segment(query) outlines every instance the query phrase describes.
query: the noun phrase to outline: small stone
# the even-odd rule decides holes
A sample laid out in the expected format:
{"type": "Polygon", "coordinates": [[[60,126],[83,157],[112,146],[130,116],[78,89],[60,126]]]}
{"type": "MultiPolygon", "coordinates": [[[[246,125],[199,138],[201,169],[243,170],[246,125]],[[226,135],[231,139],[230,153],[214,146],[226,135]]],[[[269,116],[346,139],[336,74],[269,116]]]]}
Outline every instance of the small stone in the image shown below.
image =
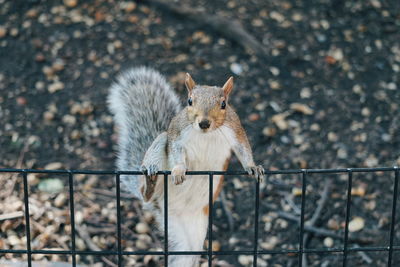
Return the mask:
{"type": "Polygon", "coordinates": [[[361,94],[362,93],[362,89],[361,85],[357,84],[355,84],[352,89],[353,92],[357,94],[361,94]]]}
{"type": "Polygon", "coordinates": [[[369,117],[371,113],[369,109],[370,108],[364,107],[361,112],[361,114],[365,117],[369,117]]]}
{"type": "Polygon", "coordinates": [[[58,59],[53,63],[52,68],[54,71],[58,72],[64,69],[65,65],[65,63],[62,59],[58,59]]]}
{"type": "Polygon", "coordinates": [[[292,190],[292,195],[297,196],[301,196],[302,194],[302,190],[301,188],[293,187],[292,190]]]}
{"type": "Polygon", "coordinates": [[[38,10],[36,9],[31,9],[26,12],[26,16],[29,18],[36,18],[38,14],[38,10]]]}
{"type": "Polygon", "coordinates": [[[7,240],[10,245],[12,246],[16,246],[20,244],[21,244],[21,240],[15,235],[12,235],[8,236],[7,240]]]}
{"type": "Polygon", "coordinates": [[[306,87],[304,89],[303,87],[300,93],[300,97],[303,98],[310,98],[311,96],[311,92],[310,88],[306,87]]]}
{"type": "Polygon", "coordinates": [[[357,196],[361,197],[365,196],[366,190],[365,186],[360,186],[356,187],[353,187],[351,191],[351,195],[353,196],[357,196]]]}
{"type": "Polygon", "coordinates": [[[332,142],[336,142],[338,141],[338,137],[336,133],[332,132],[329,132],[328,135],[328,140],[332,142]]]}
{"type": "MultiPolygon", "coordinates": [[[[214,240],[216,241],[212,241],[212,250],[215,251],[219,251],[221,249],[221,245],[218,241],[214,240]]],[[[206,240],[205,243],[206,248],[208,248],[208,240],[206,240]]]]}
{"type": "Polygon", "coordinates": [[[262,249],[269,250],[273,250],[279,242],[279,241],[278,237],[274,236],[268,237],[266,241],[261,243],[260,245],[262,249]]]}
{"type": "Polygon", "coordinates": [[[54,201],[54,205],[59,208],[63,206],[64,206],[65,202],[66,202],[67,198],[65,193],[60,193],[55,199],[54,201]]]}
{"type": "Polygon", "coordinates": [[[63,0],[64,5],[70,8],[76,7],[78,3],[78,0],[63,0]]]}
{"type": "Polygon", "coordinates": [[[35,83],[35,88],[40,91],[41,89],[42,91],[45,87],[45,83],[43,81],[39,81],[35,83]]]}
{"type": "Polygon", "coordinates": [[[268,81],[270,88],[274,90],[277,90],[281,88],[281,86],[279,82],[275,80],[270,80],[272,81],[268,81]]]}
{"type": "Polygon", "coordinates": [[[63,165],[61,162],[54,162],[50,163],[46,165],[45,165],[44,169],[47,170],[57,170],[62,169],[63,165]]]}
{"type": "Polygon", "coordinates": [[[250,122],[251,121],[256,121],[260,119],[260,115],[256,113],[251,113],[253,114],[250,114],[248,118],[250,122]]]}
{"type": "Polygon", "coordinates": [[[57,178],[52,178],[48,179],[43,179],[39,182],[38,187],[39,190],[45,192],[52,194],[55,193],[59,193],[63,191],[64,190],[64,186],[63,181],[57,178]]]}
{"type": "Polygon", "coordinates": [[[374,8],[380,9],[382,6],[380,1],[376,0],[370,0],[370,2],[374,8]]]}
{"type": "Polygon", "coordinates": [[[7,32],[7,28],[3,26],[0,26],[0,38],[2,38],[6,36],[7,32]]]}
{"type": "Polygon", "coordinates": [[[17,96],[16,101],[19,106],[23,106],[27,104],[27,99],[24,97],[18,97],[17,96]]]}
{"type": "Polygon", "coordinates": [[[243,184],[239,179],[235,178],[233,180],[233,184],[235,189],[241,189],[243,188],[243,184]]]}
{"type": "Polygon", "coordinates": [[[40,180],[38,176],[38,174],[34,173],[29,173],[27,177],[29,185],[31,186],[36,185],[40,182],[40,180]]]}
{"type": "Polygon", "coordinates": [[[330,220],[329,218],[327,225],[329,229],[334,230],[338,230],[340,229],[340,225],[338,221],[332,218],[330,220]]]}
{"type": "Polygon", "coordinates": [[[275,67],[270,67],[269,69],[271,73],[275,76],[277,76],[281,73],[280,72],[279,68],[275,67]]]}
{"type": "Polygon", "coordinates": [[[75,129],[75,130],[72,131],[70,135],[71,139],[75,140],[80,139],[82,135],[81,135],[80,131],[75,129]]]}
{"type": "Polygon", "coordinates": [[[54,71],[52,67],[46,66],[45,65],[42,69],[43,73],[47,76],[50,77],[54,75],[54,71]]]}
{"type": "Polygon", "coordinates": [[[137,6],[135,2],[126,2],[128,3],[124,3],[123,8],[125,11],[125,12],[129,13],[136,9],[136,5],[137,6]]]}
{"type": "Polygon", "coordinates": [[[323,241],[324,246],[329,248],[333,246],[334,244],[334,240],[330,237],[326,237],[323,241]]]}
{"type": "Polygon", "coordinates": [[[319,124],[315,123],[313,123],[310,127],[311,130],[316,132],[320,131],[320,127],[319,124]]]}
{"type": "Polygon", "coordinates": [[[341,148],[339,148],[337,152],[337,154],[338,158],[343,159],[347,159],[348,155],[347,151],[345,149],[341,148]]]}
{"type": "Polygon", "coordinates": [[[328,52],[328,56],[329,56],[336,60],[337,61],[342,61],[344,59],[344,55],[342,49],[338,48],[333,48],[328,52]]]}
{"type": "Polygon", "coordinates": [[[285,19],[285,17],[281,14],[280,13],[275,11],[271,11],[270,14],[270,18],[271,18],[276,21],[280,23],[284,21],[285,19]]]}
{"type": "Polygon", "coordinates": [[[376,167],[378,164],[378,159],[373,155],[369,155],[365,161],[364,163],[366,166],[371,168],[372,167],[376,167]]]}
{"type": "Polygon", "coordinates": [[[141,234],[145,234],[149,232],[150,230],[149,226],[145,223],[139,222],[138,224],[137,222],[135,229],[137,233],[141,234]]]}
{"type": "Polygon", "coordinates": [[[261,19],[257,18],[256,18],[252,20],[252,25],[256,27],[260,27],[263,26],[263,21],[261,19]]]}
{"type": "Polygon", "coordinates": [[[64,89],[64,85],[63,83],[58,81],[59,82],[55,82],[51,84],[48,86],[48,90],[50,93],[54,93],[60,90],[64,89]]]}
{"type": "Polygon", "coordinates": [[[308,115],[312,115],[314,113],[313,109],[304,104],[298,103],[292,103],[290,106],[291,109],[297,112],[304,113],[302,114],[308,115]]]}
{"type": "Polygon", "coordinates": [[[12,28],[10,31],[10,35],[14,37],[15,37],[19,34],[19,30],[16,28],[12,28]]]}
{"type": "Polygon", "coordinates": [[[288,121],[287,123],[286,118],[289,114],[285,112],[286,113],[275,114],[277,115],[272,116],[271,121],[276,124],[276,125],[280,130],[284,130],[288,129],[288,121]]]}
{"type": "Polygon", "coordinates": [[[391,83],[388,83],[386,88],[389,90],[397,90],[397,85],[393,82],[389,82],[391,83]]]}
{"type": "Polygon", "coordinates": [[[114,47],[117,49],[121,49],[123,45],[122,41],[118,40],[117,40],[113,42],[114,47]]]}
{"type": "Polygon", "coordinates": [[[230,69],[234,74],[239,75],[243,73],[243,69],[242,65],[241,65],[238,63],[233,63],[230,65],[230,69]]]}
{"type": "Polygon", "coordinates": [[[292,16],[292,20],[298,22],[303,20],[303,16],[299,13],[294,13],[292,16]]]}
{"type": "Polygon", "coordinates": [[[67,114],[63,116],[62,121],[62,122],[66,124],[73,125],[76,123],[76,119],[75,116],[74,116],[67,114]]]}
{"type": "Polygon", "coordinates": [[[359,217],[354,217],[349,223],[348,228],[349,232],[355,232],[359,231],[363,229],[365,225],[365,222],[363,218],[359,217]]]}
{"type": "Polygon", "coordinates": [[[325,58],[325,62],[331,65],[335,64],[337,61],[331,56],[326,56],[325,58]]]}
{"type": "Polygon", "coordinates": [[[55,115],[54,113],[49,111],[45,111],[43,114],[43,117],[45,121],[50,121],[54,119],[55,115]]]}
{"type": "Polygon", "coordinates": [[[238,262],[243,266],[249,266],[253,261],[253,256],[247,255],[240,255],[238,258],[238,262]]]}
{"type": "Polygon", "coordinates": [[[35,56],[35,61],[37,62],[41,62],[45,61],[45,57],[44,54],[40,53],[37,53],[35,56]]]}
{"type": "Polygon", "coordinates": [[[265,136],[272,137],[276,135],[276,129],[272,127],[265,127],[262,132],[265,136]]]}

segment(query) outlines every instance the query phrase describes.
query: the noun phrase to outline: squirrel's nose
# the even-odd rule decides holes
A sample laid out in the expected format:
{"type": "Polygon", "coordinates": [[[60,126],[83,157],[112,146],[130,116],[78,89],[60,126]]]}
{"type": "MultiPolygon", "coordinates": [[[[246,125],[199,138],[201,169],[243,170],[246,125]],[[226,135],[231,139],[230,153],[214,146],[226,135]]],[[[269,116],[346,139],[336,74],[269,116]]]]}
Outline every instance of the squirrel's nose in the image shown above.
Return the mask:
{"type": "Polygon", "coordinates": [[[199,127],[204,130],[209,128],[210,126],[210,121],[206,119],[204,120],[203,120],[199,123],[199,127]]]}

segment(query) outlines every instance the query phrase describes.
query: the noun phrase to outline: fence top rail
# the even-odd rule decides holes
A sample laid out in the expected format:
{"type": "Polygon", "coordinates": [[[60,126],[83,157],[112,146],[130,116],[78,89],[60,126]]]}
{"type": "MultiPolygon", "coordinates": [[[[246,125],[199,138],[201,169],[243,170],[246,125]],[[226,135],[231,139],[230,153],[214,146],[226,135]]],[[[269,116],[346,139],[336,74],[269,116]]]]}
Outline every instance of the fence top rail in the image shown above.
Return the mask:
{"type": "MultiPolygon", "coordinates": [[[[114,175],[140,175],[144,173],[141,171],[130,171],[108,170],[55,170],[33,169],[24,169],[4,168],[0,168],[0,173],[40,173],[63,174],[70,174],[68,173],[77,174],[114,175]]],[[[398,165],[393,167],[386,167],[364,168],[347,168],[325,169],[300,169],[278,170],[266,170],[265,173],[267,175],[286,174],[315,173],[338,173],[361,172],[387,172],[399,170],[398,165]]],[[[192,175],[247,175],[248,173],[244,171],[189,171],[185,174],[192,175]]],[[[158,174],[161,175],[170,175],[172,171],[159,171],[158,174]]]]}

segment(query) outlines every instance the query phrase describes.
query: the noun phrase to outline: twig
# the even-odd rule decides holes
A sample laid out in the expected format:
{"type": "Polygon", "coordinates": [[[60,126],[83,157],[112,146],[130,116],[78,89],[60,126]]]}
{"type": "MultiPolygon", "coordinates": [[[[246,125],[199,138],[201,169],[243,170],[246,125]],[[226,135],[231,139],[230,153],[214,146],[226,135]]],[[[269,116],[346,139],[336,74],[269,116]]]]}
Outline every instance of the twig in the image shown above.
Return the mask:
{"type": "MultiPolygon", "coordinates": [[[[8,179],[12,180],[10,182],[9,188],[2,194],[2,197],[6,198],[10,196],[11,195],[13,191],[19,174],[17,173],[13,173],[8,175],[6,175],[4,179],[6,183],[8,179]]],[[[20,152],[16,164],[16,168],[20,169],[23,168],[23,162],[25,155],[28,150],[29,146],[28,142],[25,142],[24,146],[20,152]]]]}
{"type": "MultiPolygon", "coordinates": [[[[331,237],[335,239],[343,239],[342,235],[337,234],[333,231],[322,228],[317,227],[308,225],[304,225],[304,229],[305,231],[313,233],[318,236],[327,237],[331,237]]],[[[277,215],[279,217],[295,222],[299,224],[300,220],[299,216],[294,215],[283,211],[276,211],[274,206],[272,206],[266,203],[263,203],[262,205],[274,211],[277,215]]],[[[365,238],[360,237],[360,238],[349,237],[349,242],[363,244],[370,244],[374,242],[376,238],[375,239],[372,235],[370,238],[365,238]]]]}
{"type": "MultiPolygon", "coordinates": [[[[322,213],[323,208],[324,208],[330,194],[330,188],[332,183],[330,179],[327,179],[325,183],[323,191],[321,194],[321,197],[319,201],[318,200],[318,205],[313,215],[309,220],[305,222],[305,225],[312,226],[314,226],[320,217],[322,213]]],[[[310,235],[310,233],[305,233],[304,237],[303,238],[303,244],[305,247],[308,242],[310,235]]],[[[307,260],[307,256],[308,255],[304,254],[302,256],[303,266],[306,267],[308,266],[307,260]]]]}
{"type": "Polygon", "coordinates": [[[0,215],[0,221],[6,220],[19,218],[24,216],[24,212],[22,211],[17,211],[13,212],[5,214],[0,215]]]}
{"type": "MultiPolygon", "coordinates": [[[[93,251],[99,251],[101,250],[91,239],[86,228],[86,227],[81,226],[79,225],[75,225],[75,228],[79,235],[85,242],[89,248],[93,251]]],[[[105,257],[103,255],[101,258],[104,262],[113,267],[117,267],[119,265],[117,265],[105,257]]]]}
{"type": "Polygon", "coordinates": [[[267,52],[265,46],[259,42],[256,38],[247,31],[238,20],[220,15],[215,15],[208,13],[177,3],[173,3],[162,0],[148,0],[144,1],[155,5],[176,15],[184,17],[195,21],[200,24],[207,26],[229,39],[237,43],[247,51],[263,58],[267,58],[267,52]]]}
{"type": "MultiPolygon", "coordinates": [[[[144,215],[141,208],[140,209],[138,201],[134,201],[133,204],[134,207],[136,212],[139,216],[139,217],[144,218],[144,215]]],[[[161,241],[159,239],[154,233],[154,231],[150,231],[149,234],[153,239],[156,243],[158,247],[162,247],[161,241]]]]}
{"type": "Polygon", "coordinates": [[[75,228],[79,235],[85,242],[89,248],[90,249],[93,251],[99,251],[101,250],[91,239],[85,226],[82,226],[77,224],[76,226],[75,224],[75,228]]]}
{"type": "Polygon", "coordinates": [[[226,216],[227,217],[229,230],[232,232],[234,229],[234,221],[231,212],[228,208],[226,204],[227,201],[226,196],[224,189],[222,189],[220,195],[222,207],[226,216]]]}
{"type": "MultiPolygon", "coordinates": [[[[373,260],[363,251],[358,251],[358,253],[361,257],[367,264],[371,264],[373,260]]],[[[354,246],[355,248],[359,248],[361,247],[357,244],[355,244],[354,246]]]]}
{"type": "MultiPolygon", "coordinates": [[[[117,197],[116,196],[115,189],[114,191],[106,190],[98,188],[91,188],[90,191],[91,192],[105,196],[113,198],[117,197]]],[[[134,199],[134,195],[126,193],[122,193],[121,191],[120,196],[121,200],[132,200],[134,199]]]]}

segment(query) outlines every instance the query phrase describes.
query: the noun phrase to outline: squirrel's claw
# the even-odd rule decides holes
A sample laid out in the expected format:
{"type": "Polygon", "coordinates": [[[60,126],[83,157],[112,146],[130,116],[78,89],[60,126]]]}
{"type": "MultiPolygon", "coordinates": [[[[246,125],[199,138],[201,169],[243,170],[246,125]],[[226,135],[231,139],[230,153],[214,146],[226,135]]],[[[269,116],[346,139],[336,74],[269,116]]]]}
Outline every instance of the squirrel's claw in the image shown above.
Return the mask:
{"type": "Polygon", "coordinates": [[[250,175],[257,179],[261,182],[263,181],[264,175],[265,172],[263,167],[260,165],[256,166],[250,166],[245,168],[245,171],[247,171],[249,175],[250,175]]]}
{"type": "Polygon", "coordinates": [[[186,168],[184,166],[180,165],[176,165],[172,170],[171,173],[173,182],[177,185],[183,183],[186,178],[185,176],[186,168]]]}
{"type": "Polygon", "coordinates": [[[142,165],[141,167],[141,171],[147,176],[154,180],[155,178],[156,180],[157,175],[156,175],[158,171],[158,166],[154,164],[152,164],[148,166],[142,165]]]}

